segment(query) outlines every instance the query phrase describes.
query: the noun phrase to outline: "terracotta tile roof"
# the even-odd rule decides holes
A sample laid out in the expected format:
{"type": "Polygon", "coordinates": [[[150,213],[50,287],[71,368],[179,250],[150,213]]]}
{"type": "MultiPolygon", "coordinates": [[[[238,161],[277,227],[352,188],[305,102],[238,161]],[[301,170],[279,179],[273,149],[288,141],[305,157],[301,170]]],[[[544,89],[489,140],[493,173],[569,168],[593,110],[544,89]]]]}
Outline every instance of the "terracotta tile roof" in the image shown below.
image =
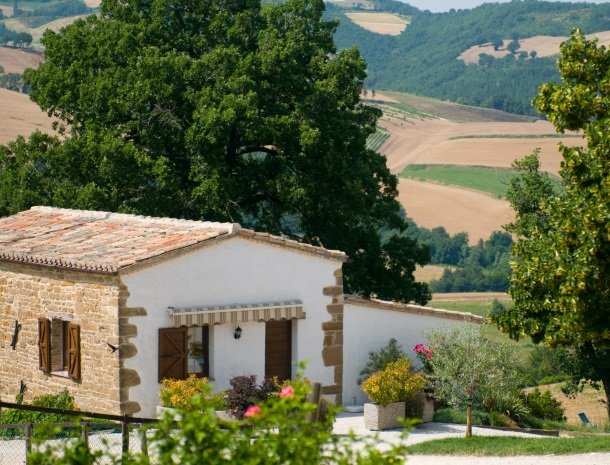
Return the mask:
{"type": "Polygon", "coordinates": [[[222,223],[148,217],[124,214],[43,207],[34,207],[29,210],[0,220],[0,260],[104,273],[116,273],[121,269],[140,263],[152,258],[217,238],[232,236],[241,236],[249,239],[262,241],[334,259],[345,260],[346,256],[341,252],[328,250],[270,235],[242,229],[238,223],[222,223]]]}
{"type": "Polygon", "coordinates": [[[409,304],[381,300],[352,295],[346,295],[344,301],[346,305],[350,304],[374,308],[428,316],[447,319],[458,320],[481,324],[484,322],[484,318],[480,316],[467,312],[451,311],[448,310],[409,304]]]}
{"type": "Polygon", "coordinates": [[[0,259],[4,260],[83,270],[114,273],[120,269],[162,254],[230,233],[240,226],[234,224],[191,221],[163,218],[155,218],[112,213],[63,209],[47,207],[34,207],[29,210],[0,220],[0,259]]]}

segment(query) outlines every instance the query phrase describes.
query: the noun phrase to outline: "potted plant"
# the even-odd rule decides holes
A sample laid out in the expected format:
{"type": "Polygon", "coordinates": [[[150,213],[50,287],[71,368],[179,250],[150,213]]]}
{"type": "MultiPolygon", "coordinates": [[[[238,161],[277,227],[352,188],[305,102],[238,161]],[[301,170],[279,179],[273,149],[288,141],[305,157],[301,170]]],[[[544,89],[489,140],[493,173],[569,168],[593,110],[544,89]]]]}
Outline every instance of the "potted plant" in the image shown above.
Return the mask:
{"type": "Polygon", "coordinates": [[[412,399],[418,391],[423,389],[425,381],[421,373],[414,373],[409,358],[402,357],[396,361],[389,363],[384,369],[377,372],[365,380],[362,385],[362,389],[373,402],[364,404],[364,421],[367,428],[373,430],[380,430],[401,427],[400,419],[404,417],[405,409],[405,401],[412,399]]]}
{"type": "MultiPolygon", "coordinates": [[[[189,410],[193,410],[193,397],[197,395],[208,405],[218,410],[224,409],[224,400],[221,395],[215,395],[211,393],[211,388],[207,378],[201,378],[193,374],[186,379],[179,380],[175,379],[163,379],[160,391],[160,406],[157,407],[157,413],[159,417],[166,411],[175,411],[176,409],[189,410]]],[[[200,401],[197,405],[201,405],[200,401]]]]}

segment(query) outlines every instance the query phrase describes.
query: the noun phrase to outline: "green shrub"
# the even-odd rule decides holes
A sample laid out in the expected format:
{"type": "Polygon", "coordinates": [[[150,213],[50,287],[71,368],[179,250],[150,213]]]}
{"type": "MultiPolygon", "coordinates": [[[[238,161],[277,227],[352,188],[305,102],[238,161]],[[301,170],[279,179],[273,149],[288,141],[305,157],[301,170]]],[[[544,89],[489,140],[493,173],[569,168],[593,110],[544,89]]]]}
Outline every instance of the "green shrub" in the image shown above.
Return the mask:
{"type": "Polygon", "coordinates": [[[224,409],[224,400],[222,395],[212,395],[210,386],[207,378],[199,378],[195,375],[191,375],[186,379],[182,380],[170,379],[163,379],[160,391],[160,398],[161,406],[166,407],[185,409],[192,409],[192,401],[194,396],[199,396],[211,405],[217,410],[224,409]]]}
{"type": "Polygon", "coordinates": [[[358,384],[362,384],[365,380],[374,374],[384,369],[389,363],[394,362],[405,356],[405,354],[395,338],[391,338],[386,346],[381,348],[378,352],[369,352],[369,360],[363,369],[359,372],[358,384]]]}
{"type": "Polygon", "coordinates": [[[373,402],[382,405],[388,405],[392,403],[406,401],[414,397],[415,394],[423,389],[426,383],[422,373],[413,373],[411,361],[407,357],[403,357],[398,360],[390,363],[382,370],[374,374],[365,380],[362,385],[362,389],[369,397],[373,402]]]}
{"type": "Polygon", "coordinates": [[[495,392],[489,393],[483,403],[485,410],[491,413],[492,411],[504,414],[507,418],[520,425],[527,426],[525,422],[531,415],[531,411],[527,406],[523,397],[520,391],[516,391],[514,392],[495,392]]]}
{"type": "MultiPolygon", "coordinates": [[[[446,408],[441,408],[435,411],[433,421],[441,423],[466,424],[466,411],[453,408],[445,407],[446,408]]],[[[473,410],[472,417],[473,424],[485,425],[489,424],[488,413],[481,411],[473,410]]]]}
{"type": "Polygon", "coordinates": [[[510,427],[516,427],[517,425],[509,416],[503,413],[495,411],[492,411],[488,413],[489,426],[510,427]]]}
{"type": "MultiPolygon", "coordinates": [[[[155,461],[158,465],[193,464],[220,465],[231,464],[349,465],[393,465],[406,462],[406,448],[403,440],[379,447],[379,437],[335,436],[330,431],[335,415],[329,414],[322,425],[308,421],[308,415],[316,406],[305,401],[308,393],[304,384],[295,383],[294,392],[289,395],[271,396],[268,401],[261,402],[243,422],[226,422],[216,416],[212,408],[198,397],[193,399],[194,409],[181,412],[181,420],[176,423],[170,415],[166,415],[158,422],[158,428],[148,442],[158,452],[155,461]]],[[[128,453],[123,457],[113,456],[108,450],[91,452],[79,438],[68,444],[49,445],[49,449],[30,454],[27,461],[32,465],[66,465],[99,463],[139,465],[149,465],[149,458],[128,453]]]]}
{"type": "MultiPolygon", "coordinates": [[[[78,418],[73,416],[27,410],[13,409],[3,409],[0,415],[0,424],[32,424],[37,425],[45,423],[52,423],[73,422],[78,418]]],[[[55,394],[47,394],[33,397],[30,405],[40,407],[52,408],[66,410],[77,410],[74,399],[67,389],[55,394]]],[[[0,436],[5,437],[11,437],[24,434],[22,430],[12,429],[0,429],[0,436]]],[[[17,403],[21,403],[22,395],[18,395],[17,403]]]]}
{"type": "Polygon", "coordinates": [[[560,421],[565,421],[565,410],[561,402],[554,398],[549,391],[542,392],[537,388],[536,388],[526,396],[527,405],[533,415],[541,419],[560,421]]]}

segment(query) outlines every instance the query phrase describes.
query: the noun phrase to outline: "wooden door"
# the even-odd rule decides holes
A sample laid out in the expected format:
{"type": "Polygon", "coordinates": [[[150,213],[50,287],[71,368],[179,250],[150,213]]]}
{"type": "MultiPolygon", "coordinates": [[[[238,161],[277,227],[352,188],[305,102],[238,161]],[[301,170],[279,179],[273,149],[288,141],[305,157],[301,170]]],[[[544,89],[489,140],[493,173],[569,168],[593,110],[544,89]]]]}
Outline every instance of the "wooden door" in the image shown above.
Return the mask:
{"type": "Polygon", "coordinates": [[[160,383],[164,378],[178,379],[185,379],[187,376],[187,355],[188,351],[187,338],[187,327],[181,327],[179,328],[165,328],[159,329],[159,360],[158,379],[160,383]]]}
{"type": "Polygon", "coordinates": [[[281,381],[290,379],[292,375],[292,320],[281,320],[279,321],[272,321],[266,322],[265,347],[265,378],[271,378],[276,377],[281,381]]]}

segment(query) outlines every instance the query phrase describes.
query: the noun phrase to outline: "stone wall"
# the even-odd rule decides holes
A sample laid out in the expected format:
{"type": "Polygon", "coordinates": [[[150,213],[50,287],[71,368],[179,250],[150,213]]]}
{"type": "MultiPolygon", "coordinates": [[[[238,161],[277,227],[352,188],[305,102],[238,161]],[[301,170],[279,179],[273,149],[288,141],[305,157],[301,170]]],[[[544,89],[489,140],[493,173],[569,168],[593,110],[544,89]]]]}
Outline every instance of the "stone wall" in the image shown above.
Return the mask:
{"type": "Polygon", "coordinates": [[[5,262],[0,262],[0,398],[7,402],[14,402],[22,380],[26,387],[26,400],[36,395],[57,393],[66,388],[74,396],[79,409],[104,413],[121,414],[120,368],[119,351],[112,352],[108,344],[120,347],[119,308],[121,285],[118,276],[98,274],[5,262]],[[74,322],[80,326],[81,380],[70,380],[65,372],[57,371],[49,374],[39,370],[38,333],[38,321],[40,317],[74,322]],[[10,347],[16,319],[21,326],[15,351],[10,347]]]}
{"type": "Polygon", "coordinates": [[[322,386],[322,394],[328,397],[333,396],[336,405],[342,405],[343,367],[343,314],[344,302],[342,269],[340,268],[334,272],[335,282],[335,286],[329,286],[323,289],[324,295],[332,297],[332,302],[326,306],[331,319],[322,323],[322,329],[324,332],[324,340],[322,354],[323,361],[325,366],[334,368],[334,385],[322,386]]]}

